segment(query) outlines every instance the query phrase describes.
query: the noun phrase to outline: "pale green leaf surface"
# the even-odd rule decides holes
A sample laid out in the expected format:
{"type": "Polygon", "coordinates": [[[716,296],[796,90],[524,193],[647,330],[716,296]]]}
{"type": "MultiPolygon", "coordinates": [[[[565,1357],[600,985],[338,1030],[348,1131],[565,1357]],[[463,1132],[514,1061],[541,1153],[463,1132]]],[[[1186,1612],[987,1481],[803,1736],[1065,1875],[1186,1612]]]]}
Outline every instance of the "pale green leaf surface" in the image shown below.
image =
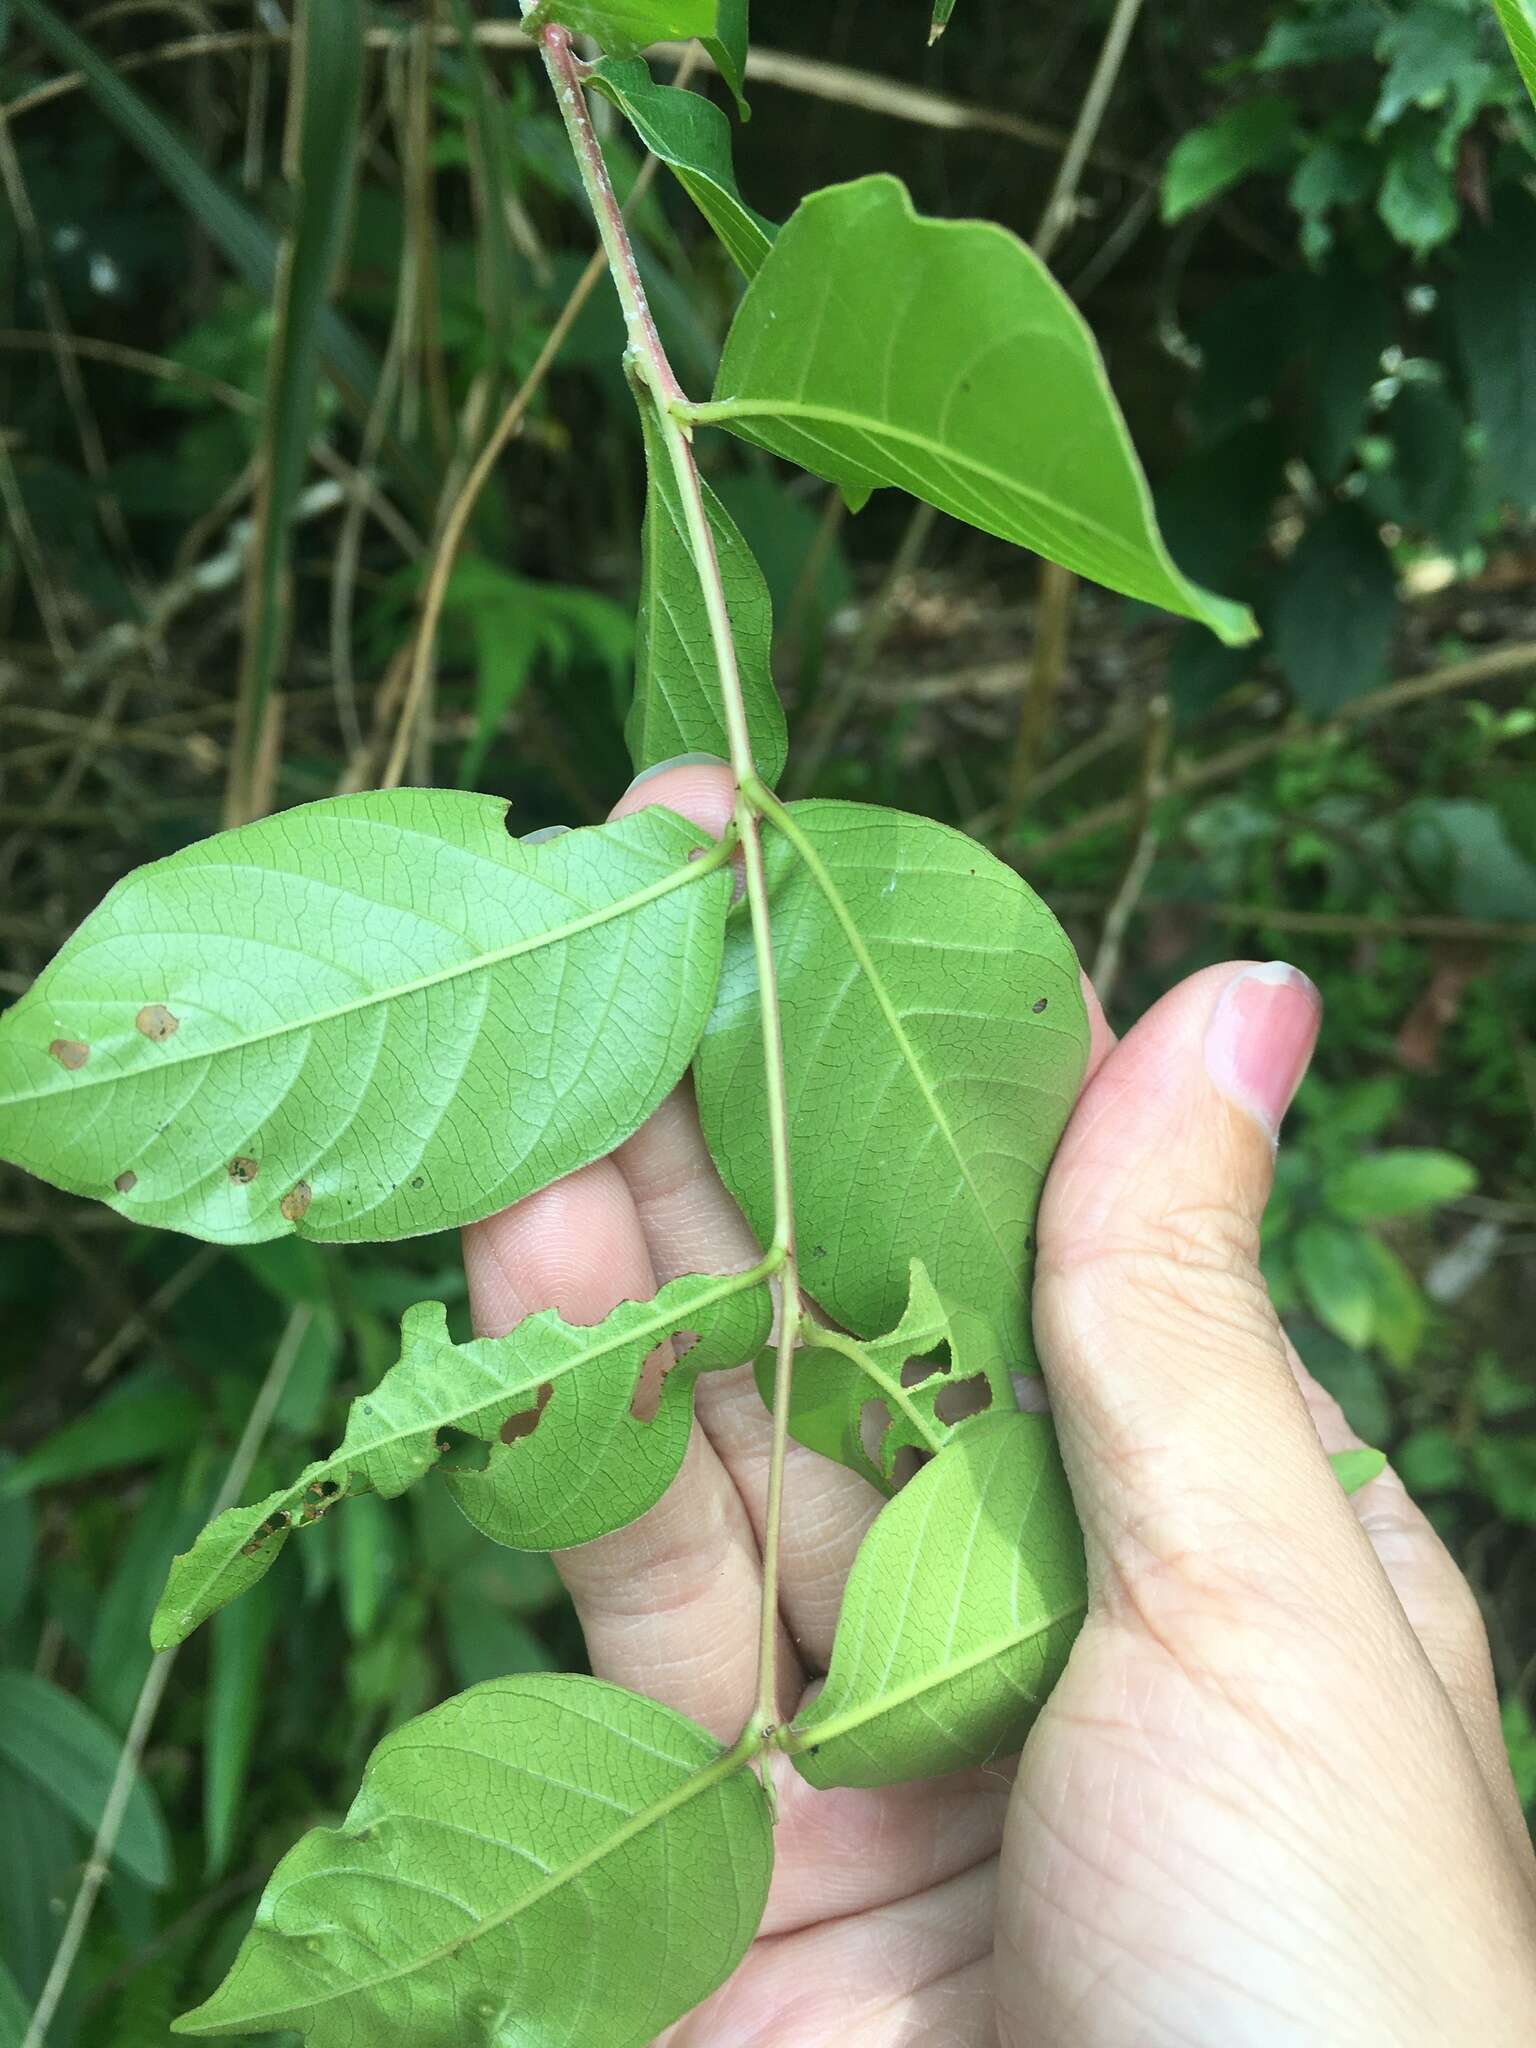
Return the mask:
{"type": "MultiPolygon", "coordinates": [[[[638,617],[634,697],[624,730],[636,772],[686,753],[707,752],[725,758],[730,752],[713,645],[698,571],[689,541],[678,484],[648,396],[638,394],[648,474],[643,573],[638,617]]],[[[705,483],[702,489],[730,619],[757,772],[771,786],[779,779],[787,754],[787,726],[771,672],[772,610],[766,583],[751,551],[729,514],[705,483]]]]}
{"type": "Polygon", "coordinates": [[[1046,1417],[1016,1413],[976,1417],[884,1508],[860,1546],[847,1585],[825,1687],[793,1726],[789,1747],[797,1769],[815,1786],[872,1786],[913,1780],[987,1762],[1016,1751],[1064,1665],[1087,1606],[1082,1540],[1050,1422],[1046,1417]]]}
{"type": "MultiPolygon", "coordinates": [[[[66,1810],[91,1835],[100,1821],[119,1760],[120,1738],[78,1700],[47,1679],[24,1670],[0,1670],[0,1756],[66,1810]]],[[[158,1803],[142,1777],[134,1777],[113,1856],[116,1865],[152,1890],[168,1884],[172,1869],[170,1843],[158,1803]]]]}
{"type": "Polygon", "coordinates": [[[205,2004],[176,2023],[178,2032],[217,2036],[299,2028],[315,2048],[643,2048],[727,1977],[757,1931],[773,1858],[767,1798],[754,1772],[725,1760],[712,1737],[668,1708],[587,1678],[531,1674],[482,1684],[396,1730],[376,1748],[343,1826],[308,1833],[275,1870],[227,1979],[205,2004]]]}
{"type": "Polygon", "coordinates": [[[1352,1495],[1376,1479],[1386,1469],[1387,1459],[1382,1450],[1366,1447],[1360,1447],[1331,1454],[1329,1462],[1345,1494],[1352,1495]]]}
{"type": "Polygon", "coordinates": [[[1536,102],[1536,0],[1493,0],[1493,4],[1533,102],[1536,102]]]}
{"type": "MultiPolygon", "coordinates": [[[[939,1408],[941,1398],[963,1386],[975,1391],[978,1410],[1001,1412],[1016,1408],[1018,1402],[993,1329],[984,1317],[941,1300],[920,1260],[912,1260],[908,1306],[898,1326],[886,1337],[868,1341],[818,1327],[796,1354],[788,1428],[796,1441],[859,1474],[888,1495],[894,1490],[897,1454],[904,1449],[936,1454],[963,1424],[948,1420],[939,1408]],[[910,1367],[920,1359],[932,1368],[920,1375],[910,1367]]],[[[770,1408],[774,1358],[765,1352],[757,1364],[757,1384],[770,1408]]]]}
{"type": "Polygon", "coordinates": [[[1364,1239],[1358,1232],[1319,1217],[1303,1225],[1295,1240],[1295,1268],[1306,1300],[1321,1322],[1349,1345],[1359,1349],[1371,1342],[1375,1329],[1374,1297],[1364,1239]]]}
{"type": "Polygon", "coordinates": [[[686,409],[691,419],[715,421],[855,493],[893,484],[959,518],[1128,595],[1202,622],[1234,645],[1254,636],[1248,610],[1199,588],[1178,572],[1158,532],[1149,493],[1092,336],[1066,296],[1024,242],[993,223],[919,218],[897,179],[875,176],[811,194],[782,230],[743,300],[729,334],[711,403],[686,409]]]}
{"type": "Polygon", "coordinates": [[[1324,1193],[1331,1209],[1348,1220],[1365,1221],[1392,1218],[1459,1199],[1477,1187],[1477,1171],[1467,1160],[1443,1150],[1404,1147],[1360,1156],[1334,1171],[1327,1180],[1324,1193]]]}
{"type": "MultiPolygon", "coordinates": [[[[1088,1028],[1075,954],[1055,918],[1019,877],[965,835],[926,819],[853,803],[814,801],[777,813],[799,840],[790,845],[781,824],[766,834],[773,940],[783,1009],[800,1275],[807,1290],[839,1324],[865,1337],[889,1333],[907,1307],[910,1260],[920,1257],[941,1297],[984,1314],[999,1332],[1010,1369],[1029,1362],[1028,1295],[1033,1262],[1033,1221],[1043,1175],[1077,1094],[1087,1058],[1088,1028]]],[[[733,915],[719,997],[695,1064],[704,1133],[725,1180],[765,1242],[773,1215],[755,973],[748,919],[733,915]]]]}
{"type": "Polygon", "coordinates": [[[1404,1370],[1413,1363],[1421,1344],[1428,1319],[1428,1302],[1418,1282],[1401,1258],[1386,1245],[1370,1235],[1361,1239],[1373,1309],[1373,1341],[1391,1363],[1404,1370]]]}
{"type": "Polygon", "coordinates": [[[587,85],[605,95],[630,121],[643,145],[672,170],[746,278],[754,277],[771,247],[777,228],[745,204],[738,190],[732,160],[728,118],[701,93],[655,84],[644,61],[609,59],[597,64],[588,75],[587,85]]]}
{"type": "Polygon", "coordinates": [[[629,57],[656,41],[700,38],[708,42],[719,34],[722,0],[543,0],[524,24],[532,32],[549,23],[559,23],[575,33],[592,36],[610,56],[629,57]]]}
{"type": "Polygon", "coordinates": [[[253,1242],[292,1230],[327,1241],[386,1239],[451,1227],[488,1214],[609,1150],[657,1106],[685,1069],[714,995],[730,882],[708,837],[662,808],[530,848],[507,835],[504,803],[461,793],[402,790],[325,800],[196,844],[123,880],[0,1023],[0,1154],[74,1193],[97,1196],[130,1217],[222,1242],[253,1242]]]}
{"type": "Polygon", "coordinates": [[[1163,222],[1173,224],[1257,171],[1274,166],[1283,160],[1296,131],[1296,106],[1288,99],[1264,96],[1236,105],[1206,125],[1187,131],[1171,151],[1160,190],[1163,222]]]}
{"type": "Polygon", "coordinates": [[[294,1528],[306,1528],[347,1497],[373,1492],[393,1498],[437,1468],[471,1522],[501,1543],[532,1550],[580,1543],[632,1520],[662,1495],[681,1463],[691,1423],[693,1384],[699,1372],[742,1364],[767,1340],[770,1308],[767,1286],[734,1276],[685,1276],[667,1284],[652,1302],[623,1302],[593,1328],[566,1324],[553,1309],[530,1316],[505,1336],[452,1344],[441,1304],[419,1304],[402,1321],[400,1359],[371,1392],[354,1400],[342,1444],[329,1458],[309,1465],[291,1486],[217,1517],[174,1562],[152,1626],[155,1647],[168,1648],[268,1572],[294,1528]],[[665,1375],[655,1415],[643,1421],[631,1412],[645,1362],[663,1341],[686,1335],[697,1338],[665,1375]],[[484,1471],[440,1465],[440,1444],[450,1429],[492,1445],[484,1471]]]}

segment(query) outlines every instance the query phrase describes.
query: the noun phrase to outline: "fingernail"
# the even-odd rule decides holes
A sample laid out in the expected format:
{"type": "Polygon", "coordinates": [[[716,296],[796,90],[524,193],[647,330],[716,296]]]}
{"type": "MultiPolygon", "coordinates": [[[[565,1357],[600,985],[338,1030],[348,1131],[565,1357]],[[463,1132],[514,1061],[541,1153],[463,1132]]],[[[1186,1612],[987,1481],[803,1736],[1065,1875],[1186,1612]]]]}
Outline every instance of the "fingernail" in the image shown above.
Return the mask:
{"type": "Polygon", "coordinates": [[[652,779],[675,769],[691,767],[725,767],[729,764],[713,753],[699,751],[685,753],[653,765],[643,770],[634,777],[629,787],[630,792],[652,779]]]}
{"type": "Polygon", "coordinates": [[[1322,1018],[1322,1000],[1312,981],[1294,966],[1276,961],[1246,969],[1226,987],[1209,1025],[1204,1046],[1209,1077],[1224,1095],[1254,1116],[1274,1139],[1310,1060],[1322,1018]]]}
{"type": "Polygon", "coordinates": [[[521,836],[520,842],[526,846],[535,847],[567,834],[572,828],[562,824],[553,824],[530,832],[521,836]]]}

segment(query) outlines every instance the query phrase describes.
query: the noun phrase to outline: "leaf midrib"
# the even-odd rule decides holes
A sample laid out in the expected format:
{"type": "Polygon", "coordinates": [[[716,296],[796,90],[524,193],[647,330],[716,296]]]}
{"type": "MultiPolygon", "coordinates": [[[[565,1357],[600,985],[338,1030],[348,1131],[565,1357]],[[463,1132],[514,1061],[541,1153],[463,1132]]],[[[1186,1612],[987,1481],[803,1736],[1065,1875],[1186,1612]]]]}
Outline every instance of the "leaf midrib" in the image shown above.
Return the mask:
{"type": "MultiPolygon", "coordinates": [[[[701,858],[667,874],[663,879],[576,919],[407,982],[367,994],[353,1002],[200,1049],[190,1046],[165,1052],[152,1071],[187,1063],[213,1060],[302,1031],[317,1030],[344,1017],[405,998],[468,975],[484,974],[512,959],[573,938],[633,912],[719,869],[732,847],[729,835],[701,858]]],[[[68,1092],[71,1096],[94,1086],[127,1083],[151,1068],[126,1071],[107,1069],[71,1075],[47,1086],[0,1096],[0,1107],[32,1102],[68,1092]]]]}

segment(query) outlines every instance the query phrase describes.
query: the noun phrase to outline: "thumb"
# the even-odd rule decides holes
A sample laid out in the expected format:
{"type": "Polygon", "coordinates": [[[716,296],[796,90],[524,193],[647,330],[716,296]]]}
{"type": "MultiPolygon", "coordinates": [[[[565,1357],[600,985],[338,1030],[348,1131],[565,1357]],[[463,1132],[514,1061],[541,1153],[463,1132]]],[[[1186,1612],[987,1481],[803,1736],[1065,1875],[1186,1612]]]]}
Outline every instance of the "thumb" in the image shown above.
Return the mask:
{"type": "Polygon", "coordinates": [[[1275,964],[1211,968],[1191,978],[1156,1005],[1099,1068],[1081,1099],[1052,1168],[1041,1208],[1034,1315],[1041,1360],[1086,1540],[1096,1602],[1140,1607],[1147,1576],[1197,1577],[1209,1587],[1314,1580],[1312,1594],[1369,1570],[1368,1551],[1323,1454],[1258,1269],[1259,1225],[1271,1185],[1276,1131],[1312,1052],[1322,1014],[1316,989],[1297,969],[1275,964]]]}

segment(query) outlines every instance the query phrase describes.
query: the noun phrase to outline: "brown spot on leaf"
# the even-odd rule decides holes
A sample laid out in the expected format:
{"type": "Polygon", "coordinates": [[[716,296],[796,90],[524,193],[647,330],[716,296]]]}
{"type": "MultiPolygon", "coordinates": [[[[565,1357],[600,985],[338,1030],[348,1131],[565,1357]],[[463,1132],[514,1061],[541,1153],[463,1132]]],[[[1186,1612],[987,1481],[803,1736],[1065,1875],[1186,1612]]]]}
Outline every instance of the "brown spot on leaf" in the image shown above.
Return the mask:
{"type": "Polygon", "coordinates": [[[283,1197],[279,1205],[281,1216],[287,1221],[296,1223],[304,1217],[312,1201],[312,1188],[308,1182],[301,1180],[283,1197]]]}
{"type": "Polygon", "coordinates": [[[253,1181],[259,1173],[259,1163],[254,1157],[239,1155],[229,1161],[226,1170],[230,1179],[239,1185],[246,1185],[253,1181]]]}
{"type": "Polygon", "coordinates": [[[49,1045],[49,1053],[67,1070],[74,1071],[84,1067],[90,1055],[90,1046],[78,1041],[56,1039],[49,1045]]]}
{"type": "Polygon", "coordinates": [[[537,1391],[535,1408],[508,1417],[502,1425],[499,1433],[501,1441],[509,1444],[529,1436],[534,1432],[553,1393],[553,1383],[543,1383],[537,1391]]]}
{"type": "Polygon", "coordinates": [[[116,1177],[113,1184],[116,1191],[123,1196],[130,1193],[137,1183],[137,1174],[131,1170],[125,1170],[116,1177]]]}
{"type": "Polygon", "coordinates": [[[162,1043],[169,1039],[179,1028],[180,1020],[161,1003],[144,1005],[138,1012],[135,1019],[136,1030],[154,1042],[162,1043]]]}

